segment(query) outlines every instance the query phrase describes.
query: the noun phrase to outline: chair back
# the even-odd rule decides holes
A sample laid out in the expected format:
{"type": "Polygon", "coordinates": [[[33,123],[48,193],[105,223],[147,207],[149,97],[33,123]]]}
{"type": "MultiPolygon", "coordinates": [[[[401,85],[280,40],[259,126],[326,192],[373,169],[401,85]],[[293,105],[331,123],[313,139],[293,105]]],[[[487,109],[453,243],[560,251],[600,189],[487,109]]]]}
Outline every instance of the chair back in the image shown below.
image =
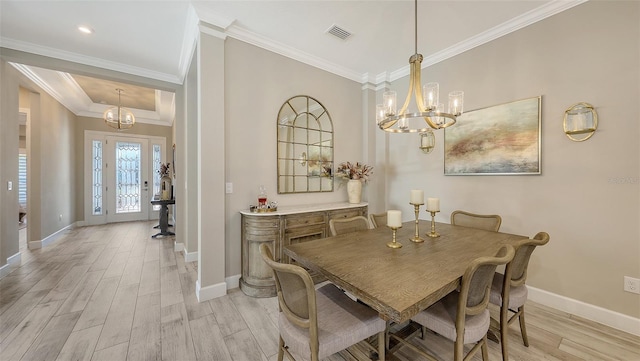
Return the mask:
{"type": "Polygon", "coordinates": [[[331,219],[329,222],[331,236],[333,236],[369,229],[369,222],[366,217],[360,216],[355,216],[355,217],[340,219],[331,219]]]}
{"type": "Polygon", "coordinates": [[[376,228],[387,225],[387,215],[386,213],[382,213],[380,214],[370,214],[370,218],[373,228],[376,228]]]}
{"type": "Polygon", "coordinates": [[[493,278],[497,266],[509,263],[513,259],[515,252],[514,246],[506,245],[501,247],[494,256],[484,257],[473,260],[466,270],[462,278],[458,306],[458,319],[463,318],[455,322],[462,321],[462,329],[464,329],[464,319],[465,315],[476,315],[482,312],[487,308],[490,297],[490,291],[493,278]]]}
{"type": "Polygon", "coordinates": [[[537,246],[541,246],[546,244],[549,242],[550,238],[549,234],[545,232],[539,232],[531,239],[523,240],[516,245],[516,250],[514,258],[508,265],[505,274],[510,275],[510,287],[517,287],[525,284],[526,281],[528,265],[531,255],[537,246]]]}
{"type": "Polygon", "coordinates": [[[310,329],[310,334],[312,338],[315,334],[317,343],[317,311],[315,290],[313,280],[307,271],[301,267],[295,265],[279,263],[274,261],[272,253],[267,244],[263,243],[259,248],[263,261],[273,270],[280,309],[290,322],[300,327],[310,329]]]}
{"type": "Polygon", "coordinates": [[[459,210],[457,210],[451,213],[451,224],[454,225],[467,227],[486,230],[491,231],[498,232],[502,221],[500,215],[488,215],[476,214],[459,210]]]}

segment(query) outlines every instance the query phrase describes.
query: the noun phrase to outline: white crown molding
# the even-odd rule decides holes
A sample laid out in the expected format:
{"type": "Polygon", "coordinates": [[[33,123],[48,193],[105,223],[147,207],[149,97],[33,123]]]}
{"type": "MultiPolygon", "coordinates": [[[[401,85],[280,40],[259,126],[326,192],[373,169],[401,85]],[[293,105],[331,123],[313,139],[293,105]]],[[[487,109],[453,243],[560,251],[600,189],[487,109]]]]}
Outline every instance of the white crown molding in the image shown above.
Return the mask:
{"type": "MultiPolygon", "coordinates": [[[[496,39],[509,34],[537,22],[586,2],[589,0],[568,0],[566,1],[552,1],[544,4],[539,7],[510,20],[498,26],[494,27],[431,55],[425,57],[422,66],[423,69],[427,67],[438,63],[496,39]]],[[[407,65],[402,68],[391,72],[389,80],[393,81],[409,75],[411,66],[407,65]]],[[[377,80],[385,76],[386,72],[378,75],[377,80]]]]}
{"type": "Polygon", "coordinates": [[[180,60],[178,65],[179,73],[180,83],[183,84],[191,62],[197,41],[198,27],[198,17],[193,5],[190,5],[187,13],[186,26],[183,38],[180,54],[180,60]]]}
{"type": "MultiPolygon", "coordinates": [[[[178,68],[178,74],[169,74],[92,57],[85,56],[52,48],[0,37],[0,45],[12,49],[84,64],[181,85],[185,78],[199,33],[204,33],[224,39],[228,36],[343,77],[363,84],[370,83],[378,84],[395,80],[409,75],[409,64],[392,72],[384,72],[377,75],[359,73],[338,64],[331,63],[319,57],[306,53],[287,45],[275,41],[237,26],[234,19],[223,17],[193,2],[189,9],[178,68]]],[[[433,65],[549,17],[581,4],[589,0],[557,0],[548,2],[526,13],[429,56],[425,57],[422,68],[433,65]]],[[[53,89],[42,88],[58,100],[53,89]]]]}
{"type": "Polygon", "coordinates": [[[362,74],[333,63],[328,62],[323,59],[301,51],[290,46],[276,42],[263,36],[241,28],[235,25],[231,25],[227,30],[227,35],[231,37],[270,51],[315,67],[343,77],[347,79],[362,83],[363,81],[363,76],[362,74]]]}
{"type": "MultiPolygon", "coordinates": [[[[63,72],[48,70],[42,70],[22,64],[15,63],[11,63],[15,68],[41,88],[77,116],[97,118],[102,119],[104,112],[112,105],[101,104],[93,102],[70,74],[63,72]]],[[[171,92],[155,90],[155,105],[156,111],[151,111],[132,108],[131,110],[136,118],[136,122],[164,126],[172,126],[175,115],[175,94],[171,92]]]]}
{"type": "Polygon", "coordinates": [[[227,37],[226,33],[222,31],[218,30],[215,29],[211,27],[205,22],[200,22],[198,28],[199,32],[213,36],[220,39],[225,40],[227,37]]]}
{"type": "Polygon", "coordinates": [[[63,97],[45,81],[28,66],[22,64],[10,62],[10,64],[26,77],[32,81],[38,86],[59,102],[65,104],[61,101],[63,97]]]}
{"type": "Polygon", "coordinates": [[[147,69],[87,56],[48,47],[1,37],[0,42],[1,46],[15,50],[21,51],[68,61],[92,66],[139,76],[163,81],[175,84],[182,84],[181,80],[177,75],[158,72],[147,69]]]}

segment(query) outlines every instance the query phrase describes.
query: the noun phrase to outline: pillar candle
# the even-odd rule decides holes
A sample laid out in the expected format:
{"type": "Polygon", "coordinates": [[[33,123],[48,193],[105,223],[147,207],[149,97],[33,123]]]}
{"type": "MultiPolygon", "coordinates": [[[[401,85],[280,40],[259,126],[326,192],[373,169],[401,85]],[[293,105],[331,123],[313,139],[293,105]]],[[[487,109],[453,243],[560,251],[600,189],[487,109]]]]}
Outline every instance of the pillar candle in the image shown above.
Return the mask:
{"type": "Polygon", "coordinates": [[[394,228],[398,228],[402,226],[402,218],[401,211],[399,210],[388,210],[387,213],[387,226],[390,227],[394,228]]]}
{"type": "Polygon", "coordinates": [[[440,210],[440,203],[438,198],[427,198],[427,208],[426,206],[427,211],[432,212],[439,212],[440,210]]]}
{"type": "Polygon", "coordinates": [[[421,205],[424,204],[424,192],[421,190],[411,190],[411,204],[417,204],[421,205]]]}

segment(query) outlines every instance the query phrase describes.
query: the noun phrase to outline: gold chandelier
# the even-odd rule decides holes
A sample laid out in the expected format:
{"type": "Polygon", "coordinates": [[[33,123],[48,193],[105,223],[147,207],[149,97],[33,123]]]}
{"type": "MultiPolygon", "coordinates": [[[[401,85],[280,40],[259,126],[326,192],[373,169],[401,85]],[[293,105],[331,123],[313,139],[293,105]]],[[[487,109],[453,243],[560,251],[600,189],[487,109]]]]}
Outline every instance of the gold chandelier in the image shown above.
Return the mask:
{"type": "Polygon", "coordinates": [[[121,107],[121,93],[125,90],[117,88],[116,90],[118,93],[118,106],[107,109],[104,113],[103,117],[106,124],[111,127],[119,130],[123,130],[131,128],[135,123],[135,116],[131,111],[126,108],[121,107]]]}
{"type": "Polygon", "coordinates": [[[424,57],[417,52],[417,0],[415,0],[415,53],[409,58],[410,68],[410,79],[409,90],[405,102],[398,113],[397,108],[396,91],[388,91],[383,93],[383,103],[376,106],[376,120],[379,127],[385,131],[395,133],[427,133],[434,129],[440,129],[453,125],[456,121],[456,117],[463,113],[464,92],[460,91],[452,91],[449,95],[448,111],[444,112],[444,105],[439,102],[439,84],[434,82],[426,83],[421,90],[421,63],[424,57]],[[408,112],[408,107],[414,93],[418,112],[408,112]]]}

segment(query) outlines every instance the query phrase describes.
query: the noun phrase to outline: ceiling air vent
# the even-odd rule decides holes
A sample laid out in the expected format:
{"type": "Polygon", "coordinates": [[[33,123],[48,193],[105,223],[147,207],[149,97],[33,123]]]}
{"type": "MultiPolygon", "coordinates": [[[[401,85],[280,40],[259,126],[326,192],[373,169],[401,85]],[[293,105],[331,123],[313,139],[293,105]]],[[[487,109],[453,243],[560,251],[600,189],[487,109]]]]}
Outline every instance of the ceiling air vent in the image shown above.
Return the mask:
{"type": "Polygon", "coordinates": [[[326,31],[326,32],[334,36],[343,40],[345,40],[352,35],[350,32],[334,24],[326,31]]]}

